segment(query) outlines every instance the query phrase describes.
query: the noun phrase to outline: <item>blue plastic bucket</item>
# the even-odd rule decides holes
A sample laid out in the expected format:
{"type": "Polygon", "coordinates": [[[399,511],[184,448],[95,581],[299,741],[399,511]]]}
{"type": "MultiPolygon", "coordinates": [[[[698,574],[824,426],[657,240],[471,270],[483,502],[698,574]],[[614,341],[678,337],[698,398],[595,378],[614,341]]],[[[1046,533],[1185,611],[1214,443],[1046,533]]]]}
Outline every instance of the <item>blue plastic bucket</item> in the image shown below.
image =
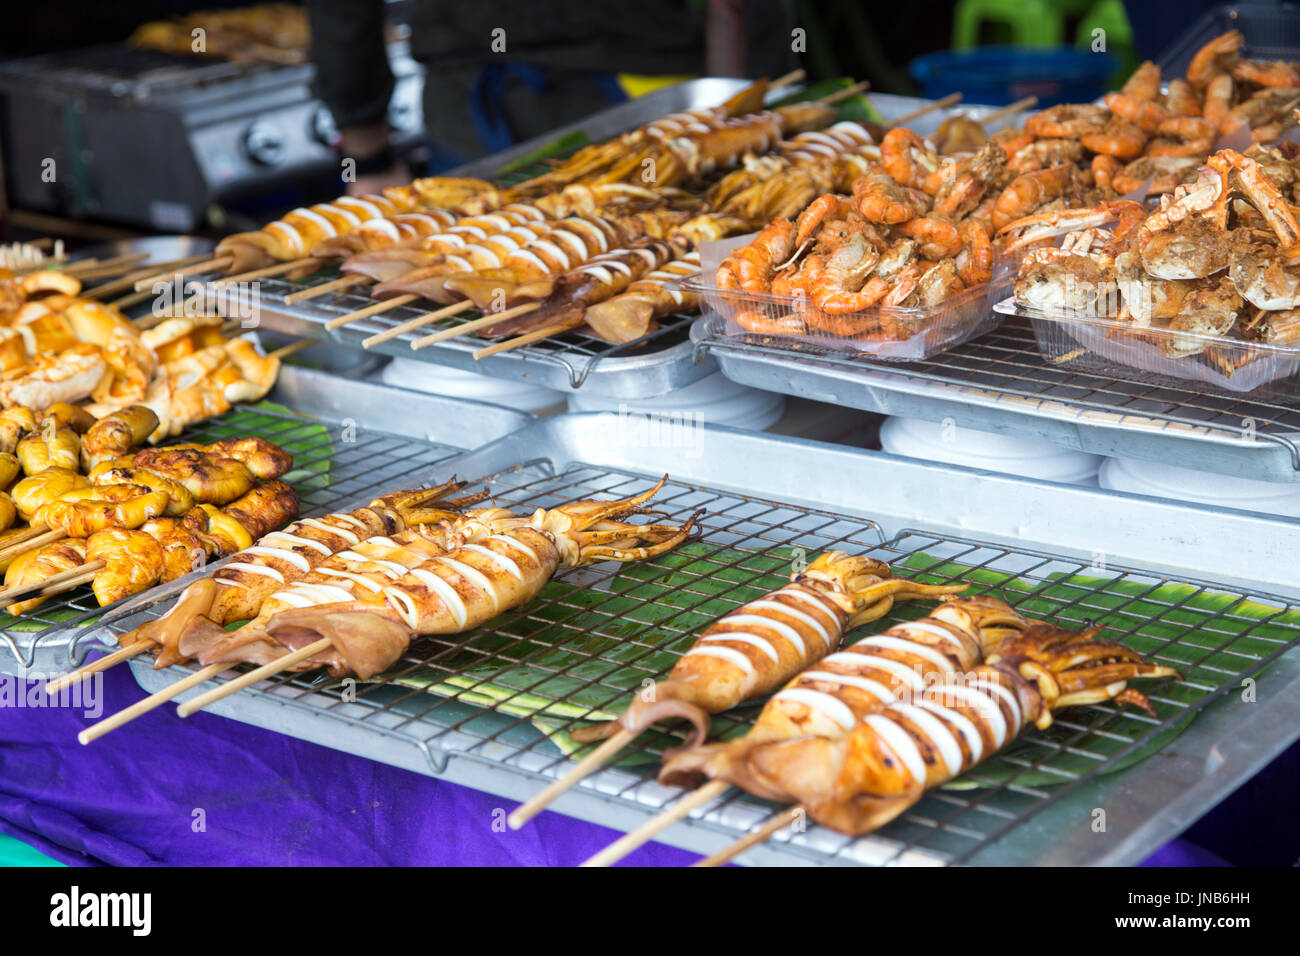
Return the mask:
{"type": "Polygon", "coordinates": [[[1040,107],[1065,102],[1088,103],[1106,92],[1109,80],[1117,68],[1117,61],[1111,54],[1082,51],[1069,47],[1032,48],[1011,46],[989,46],[963,51],[942,51],[917,57],[908,65],[911,74],[921,86],[925,97],[935,99],[960,90],[966,102],[986,104],[1006,104],[1030,95],[1038,96],[1040,107]]]}

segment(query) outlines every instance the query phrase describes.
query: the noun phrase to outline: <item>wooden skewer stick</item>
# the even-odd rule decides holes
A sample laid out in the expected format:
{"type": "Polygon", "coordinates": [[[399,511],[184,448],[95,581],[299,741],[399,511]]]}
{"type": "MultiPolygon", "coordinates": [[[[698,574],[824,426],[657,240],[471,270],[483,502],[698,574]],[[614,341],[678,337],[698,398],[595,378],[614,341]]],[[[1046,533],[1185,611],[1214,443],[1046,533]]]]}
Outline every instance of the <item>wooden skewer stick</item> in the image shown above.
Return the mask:
{"type": "Polygon", "coordinates": [[[471,333],[483,328],[487,328],[513,317],[529,313],[542,307],[540,302],[530,302],[496,313],[491,313],[480,318],[436,332],[415,340],[411,344],[412,350],[418,350],[448,339],[471,333]]]}
{"type": "Polygon", "coordinates": [[[383,300],[371,306],[337,317],[326,322],[324,327],[328,330],[333,330],[361,319],[409,304],[419,300],[421,296],[406,294],[383,300]]]}
{"type": "MultiPolygon", "coordinates": [[[[233,256],[221,256],[200,261],[189,267],[185,268],[184,273],[189,274],[199,274],[228,267],[234,260],[233,256]]],[[[138,280],[133,287],[136,292],[144,291],[152,288],[155,281],[163,279],[173,274],[183,277],[183,273],[175,272],[171,269],[166,269],[138,280]]]]}
{"type": "Polygon", "coordinates": [[[790,72],[771,81],[768,85],[769,92],[789,86],[804,80],[806,76],[806,72],[803,68],[799,68],[790,72]]]}
{"type": "Polygon", "coordinates": [[[581,864],[582,867],[603,867],[612,865],[652,839],[655,835],[686,816],[693,810],[710,802],[729,790],[732,784],[724,780],[714,780],[696,789],[671,807],[652,818],[635,830],[625,835],[581,864]]]}
{"type": "Polygon", "coordinates": [[[275,359],[282,359],[287,357],[312,345],[317,344],[318,340],[313,338],[305,338],[278,348],[268,354],[268,358],[275,359]]]}
{"type": "Polygon", "coordinates": [[[139,292],[135,292],[128,295],[112,301],[108,303],[109,306],[121,310],[144,301],[154,295],[153,291],[146,290],[139,292]]]}
{"type": "Polygon", "coordinates": [[[963,93],[955,92],[918,109],[888,121],[883,126],[887,129],[894,128],[928,113],[949,107],[961,101],[963,93]]]}
{"type": "Polygon", "coordinates": [[[984,127],[1003,118],[1033,107],[1038,104],[1038,96],[1030,95],[1005,106],[994,112],[989,114],[978,121],[979,125],[984,127]]]}
{"type": "Polygon", "coordinates": [[[285,656],[272,661],[234,679],[213,690],[200,695],[180,705],[177,711],[178,716],[184,718],[240,690],[327,650],[333,645],[329,638],[322,639],[285,656]]]}
{"type": "Polygon", "coordinates": [[[870,83],[866,81],[861,81],[849,87],[839,90],[813,101],[821,105],[831,105],[849,99],[862,93],[870,88],[870,83]]]}
{"type": "MultiPolygon", "coordinates": [[[[73,274],[82,279],[106,278],[130,271],[130,266],[149,257],[148,251],[119,256],[100,261],[92,267],[88,265],[75,271],[71,268],[63,270],[73,274]]],[[[82,266],[78,262],[75,266],[82,266]]]]}
{"type": "Polygon", "coordinates": [[[313,257],[306,257],[247,272],[226,276],[208,283],[210,287],[218,287],[239,282],[281,275],[312,264],[318,264],[322,261],[313,257]]]}
{"type": "Polygon", "coordinates": [[[29,528],[12,536],[0,548],[0,562],[17,554],[51,542],[64,536],[61,532],[53,531],[43,524],[29,528]]]}
{"type": "Polygon", "coordinates": [[[473,302],[468,299],[415,318],[367,338],[362,343],[363,347],[368,349],[405,333],[425,326],[446,317],[452,316],[468,310],[473,307],[473,302]]]}
{"type": "Polygon", "coordinates": [[[46,694],[53,695],[86,679],[94,674],[108,669],[121,662],[136,656],[154,646],[154,642],[145,640],[136,642],[97,659],[75,670],[50,681],[45,686],[46,694]]]}
{"type": "Polygon", "coordinates": [[[92,581],[96,573],[105,567],[105,561],[94,561],[51,576],[41,581],[34,581],[29,584],[0,589],[0,609],[4,609],[28,597],[38,595],[44,597],[55,595],[92,581]]]}
{"type": "Polygon", "coordinates": [[[515,809],[507,818],[508,825],[513,829],[518,829],[538,814],[556,799],[596,771],[609,759],[628,744],[637,736],[636,732],[622,729],[607,739],[564,775],[515,809]]]}
{"type": "Polygon", "coordinates": [[[304,301],[319,297],[332,292],[341,291],[360,285],[370,284],[375,281],[369,277],[361,275],[347,275],[338,279],[316,286],[298,291],[285,296],[284,301],[288,304],[304,301]]]}
{"type": "Polygon", "coordinates": [[[161,274],[169,270],[181,269],[203,261],[210,255],[205,253],[201,255],[182,258],[164,262],[152,263],[117,280],[97,286],[82,293],[84,297],[101,297],[125,290],[131,290],[135,283],[141,279],[161,274]]]}
{"type": "Polygon", "coordinates": [[[473,357],[477,360],[519,348],[574,329],[583,324],[582,319],[557,323],[494,344],[474,352],[473,357]]]}
{"type": "Polygon", "coordinates": [[[770,818],[756,830],[735,841],[721,850],[692,864],[693,867],[715,867],[723,865],[747,850],[765,841],[783,829],[793,824],[804,815],[805,811],[801,805],[796,805],[770,818]]]}
{"type": "Polygon", "coordinates": [[[65,274],[74,276],[81,272],[98,266],[101,261],[97,258],[91,257],[68,263],[59,270],[65,274]]]}
{"type": "Polygon", "coordinates": [[[76,739],[83,745],[88,745],[97,739],[171,700],[183,692],[208,680],[233,667],[230,663],[216,663],[203,668],[81,731],[76,739]]]}

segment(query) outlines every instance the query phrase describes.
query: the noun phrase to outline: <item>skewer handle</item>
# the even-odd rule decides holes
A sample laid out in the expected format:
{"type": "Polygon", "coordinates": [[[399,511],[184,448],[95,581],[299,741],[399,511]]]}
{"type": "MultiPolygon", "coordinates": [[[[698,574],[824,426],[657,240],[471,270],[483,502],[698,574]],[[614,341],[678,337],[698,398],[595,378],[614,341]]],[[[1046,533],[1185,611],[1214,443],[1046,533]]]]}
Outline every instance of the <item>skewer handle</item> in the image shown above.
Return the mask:
{"type": "Polygon", "coordinates": [[[47,682],[45,689],[47,694],[54,695],[69,687],[79,683],[94,674],[108,669],[121,662],[136,656],[153,646],[153,642],[145,640],[137,642],[107,654],[73,671],[47,682]]]}
{"type": "Polygon", "coordinates": [[[308,337],[278,348],[268,354],[268,358],[279,359],[285,358],[312,345],[317,344],[317,339],[308,337]]]}
{"type": "Polygon", "coordinates": [[[532,312],[541,307],[540,303],[530,302],[496,313],[492,313],[459,325],[444,329],[415,340],[411,344],[412,350],[418,350],[437,343],[495,325],[510,318],[532,312]]]}
{"type": "Polygon", "coordinates": [[[230,681],[215,689],[200,695],[180,705],[177,711],[178,716],[184,718],[242,689],[288,668],[328,649],[333,645],[327,637],[322,639],[296,651],[261,666],[230,681]]]}
{"type": "Polygon", "coordinates": [[[870,88],[870,83],[866,81],[861,81],[846,88],[834,92],[813,102],[823,105],[832,105],[851,98],[864,92],[870,88]]]}
{"type": "Polygon", "coordinates": [[[795,805],[769,819],[756,830],[735,841],[721,850],[692,864],[693,867],[716,867],[721,866],[752,847],[764,842],[777,833],[796,822],[805,812],[801,805],[795,805]]]}
{"type": "Polygon", "coordinates": [[[584,758],[567,773],[521,805],[506,818],[511,829],[519,829],[559,797],[600,768],[603,764],[635,738],[636,733],[621,729],[584,758]]]}
{"type": "Polygon", "coordinates": [[[355,286],[369,284],[375,281],[366,276],[360,275],[347,275],[338,279],[298,291],[285,296],[284,300],[287,305],[320,297],[332,292],[342,291],[355,286]]]}
{"type": "Polygon", "coordinates": [[[553,324],[494,344],[478,350],[473,353],[473,357],[478,360],[529,345],[545,339],[579,327],[583,323],[580,318],[576,323],[572,321],[553,324]]]}
{"type": "Polygon", "coordinates": [[[612,865],[652,839],[656,834],[688,815],[691,811],[712,801],[726,792],[731,786],[726,780],[715,780],[701,786],[668,809],[651,819],[635,830],[625,835],[583,863],[582,867],[603,867],[612,865]]]}
{"type": "Polygon", "coordinates": [[[358,320],[412,303],[418,300],[419,296],[407,294],[383,300],[371,306],[337,317],[326,322],[324,327],[328,330],[333,330],[358,320]]]}
{"type": "Polygon", "coordinates": [[[93,561],[51,576],[43,580],[30,582],[29,584],[0,589],[0,609],[5,609],[23,598],[36,592],[42,596],[50,595],[71,589],[82,584],[92,581],[96,573],[105,567],[105,561],[93,561]]]}
{"type": "Polygon", "coordinates": [[[891,129],[931,112],[949,107],[961,101],[963,93],[955,92],[918,109],[891,120],[882,125],[887,129],[891,129]]]}
{"type": "Polygon", "coordinates": [[[979,125],[986,128],[990,124],[1006,117],[1035,106],[1038,102],[1038,96],[1030,95],[1005,106],[979,120],[979,125]]]}
{"type": "MultiPolygon", "coordinates": [[[[218,270],[233,264],[234,258],[230,256],[222,256],[201,261],[185,269],[185,273],[195,274],[218,270]]],[[[170,269],[137,280],[133,287],[137,293],[150,290],[156,280],[163,279],[174,271],[170,269]]],[[[177,272],[173,274],[184,277],[182,273],[177,272]]]]}
{"type": "Polygon", "coordinates": [[[458,314],[473,307],[472,301],[467,299],[433,312],[422,315],[367,338],[362,342],[363,348],[369,348],[387,341],[402,334],[425,326],[443,318],[458,314]]]}
{"type": "Polygon", "coordinates": [[[206,667],[158,691],[122,710],[88,727],[79,733],[77,739],[82,745],[86,745],[163,704],[189,689],[200,684],[232,667],[230,663],[217,663],[206,667]]]}

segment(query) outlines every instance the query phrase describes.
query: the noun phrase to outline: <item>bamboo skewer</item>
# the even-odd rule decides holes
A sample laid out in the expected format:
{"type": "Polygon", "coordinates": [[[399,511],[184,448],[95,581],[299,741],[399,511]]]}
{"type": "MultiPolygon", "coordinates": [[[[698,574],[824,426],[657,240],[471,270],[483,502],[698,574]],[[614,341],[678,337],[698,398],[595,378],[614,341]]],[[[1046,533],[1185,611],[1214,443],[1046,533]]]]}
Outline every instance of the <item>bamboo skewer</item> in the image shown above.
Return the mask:
{"type": "Polygon", "coordinates": [[[404,294],[396,297],[383,300],[365,308],[337,317],[326,322],[324,327],[328,330],[333,330],[364,318],[387,311],[418,301],[421,297],[416,295],[404,294]]]}
{"type": "Polygon", "coordinates": [[[83,745],[88,745],[97,739],[171,700],[183,692],[208,680],[231,668],[232,664],[222,662],[207,666],[92,725],[79,733],[77,739],[83,745]]]}
{"type": "Polygon", "coordinates": [[[259,667],[232,680],[213,690],[200,695],[180,705],[177,711],[178,716],[184,718],[242,689],[329,649],[333,643],[327,638],[322,638],[314,643],[259,667]]]}
{"type": "Polygon", "coordinates": [[[66,688],[81,682],[94,674],[108,669],[121,662],[136,656],[153,646],[153,642],[145,640],[137,642],[117,650],[47,683],[44,688],[47,694],[54,695],[66,688]]]}
{"type": "Polygon", "coordinates": [[[144,291],[136,292],[112,301],[107,304],[119,310],[124,309],[150,298],[154,293],[148,289],[144,291]]]}
{"type": "Polygon", "coordinates": [[[320,297],[331,292],[342,291],[358,285],[370,284],[375,281],[366,276],[358,275],[347,275],[338,279],[316,286],[298,291],[285,296],[284,300],[287,305],[320,297]]]}
{"type": "Polygon", "coordinates": [[[884,124],[884,128],[889,129],[894,128],[928,113],[954,105],[962,100],[962,93],[955,92],[904,115],[890,120],[884,124]]]}
{"type": "Polygon", "coordinates": [[[771,81],[768,86],[769,92],[803,81],[806,76],[806,72],[803,68],[799,68],[790,72],[771,81]]]}
{"type": "Polygon", "coordinates": [[[51,596],[74,588],[93,580],[95,574],[106,566],[103,561],[94,561],[51,576],[41,581],[36,581],[29,584],[0,589],[0,609],[4,609],[29,596],[51,596]]]}
{"type": "Polygon", "coordinates": [[[583,324],[581,320],[557,323],[517,336],[478,350],[473,353],[473,357],[478,360],[498,354],[516,349],[574,329],[583,324]]]}
{"type": "Polygon", "coordinates": [[[622,837],[580,865],[584,867],[605,867],[617,862],[650,840],[657,834],[672,824],[684,818],[693,810],[709,803],[730,789],[731,784],[723,780],[714,780],[696,789],[672,806],[622,837]]]}
{"type": "Polygon", "coordinates": [[[157,276],[171,270],[184,268],[207,259],[209,254],[188,257],[162,262],[148,264],[144,267],[112,282],[102,284],[82,292],[82,296],[97,298],[126,290],[131,290],[137,281],[152,276],[157,276]]]}
{"type": "Polygon", "coordinates": [[[723,865],[750,848],[764,842],[777,833],[801,819],[805,812],[803,805],[795,805],[771,817],[756,830],[738,839],[721,850],[692,864],[693,867],[715,867],[723,865]]]}
{"type": "Polygon", "coordinates": [[[66,536],[62,532],[54,531],[42,524],[27,529],[12,536],[0,549],[0,561],[12,558],[18,554],[54,541],[66,536]]]}
{"type": "Polygon", "coordinates": [[[541,303],[530,302],[496,313],[491,313],[480,318],[430,334],[412,342],[411,349],[418,350],[442,341],[490,327],[509,318],[529,313],[541,307],[541,303]]]}
{"type": "Polygon", "coordinates": [[[862,93],[870,88],[870,83],[866,81],[861,81],[846,88],[839,90],[813,101],[821,105],[831,105],[849,99],[862,93]]]}
{"type": "MultiPolygon", "coordinates": [[[[232,264],[234,260],[232,256],[221,256],[200,261],[189,267],[185,268],[184,273],[174,272],[175,277],[182,278],[185,273],[199,274],[224,268],[232,264]]],[[[174,270],[166,269],[137,281],[133,287],[137,293],[151,288],[155,280],[159,280],[171,274],[174,270]]]]}
{"type": "Polygon", "coordinates": [[[440,319],[452,316],[468,310],[473,307],[473,302],[467,299],[452,305],[407,321],[392,328],[368,337],[362,342],[363,348],[368,349],[410,331],[423,327],[440,319]]]}
{"type": "Polygon", "coordinates": [[[1033,107],[1038,104],[1038,96],[1032,95],[1016,101],[1001,108],[977,121],[980,126],[984,127],[1005,117],[1033,107]]]}
{"type": "Polygon", "coordinates": [[[516,808],[507,818],[508,825],[513,829],[518,829],[538,814],[556,799],[596,771],[609,759],[637,736],[635,732],[621,729],[589,754],[563,776],[516,808]]]}
{"type": "Polygon", "coordinates": [[[307,257],[299,259],[283,262],[267,267],[242,273],[225,276],[208,284],[212,287],[218,287],[239,282],[281,275],[312,264],[318,264],[322,261],[314,257],[307,257]]]}
{"type": "Polygon", "coordinates": [[[92,267],[88,265],[84,268],[73,270],[77,264],[62,271],[75,275],[82,280],[97,278],[107,278],[131,271],[130,266],[148,258],[149,252],[139,252],[99,261],[92,267]]]}
{"type": "Polygon", "coordinates": [[[313,338],[305,338],[280,347],[269,353],[267,358],[274,359],[282,359],[287,357],[312,345],[317,344],[317,340],[313,338]]]}

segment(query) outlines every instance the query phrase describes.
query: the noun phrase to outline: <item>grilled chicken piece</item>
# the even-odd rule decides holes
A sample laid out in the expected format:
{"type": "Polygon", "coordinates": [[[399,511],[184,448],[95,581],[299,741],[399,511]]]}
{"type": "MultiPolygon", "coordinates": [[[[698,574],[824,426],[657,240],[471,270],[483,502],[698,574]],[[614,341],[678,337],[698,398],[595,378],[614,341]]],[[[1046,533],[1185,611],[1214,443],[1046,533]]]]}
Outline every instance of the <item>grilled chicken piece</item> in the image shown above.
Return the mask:
{"type": "MultiPolygon", "coordinates": [[[[86,541],[78,538],[68,538],[21,554],[10,564],[6,572],[4,582],[6,587],[25,585],[45,580],[54,575],[65,572],[82,565],[86,559],[86,541]]],[[[43,603],[47,598],[38,596],[11,604],[6,610],[13,615],[22,615],[43,603]]]]}
{"type": "Polygon", "coordinates": [[[91,535],[86,542],[85,555],[87,563],[103,560],[106,566],[95,575],[92,586],[97,600],[102,607],[145,590],[161,580],[164,569],[164,553],[158,541],[145,531],[110,528],[91,535]]]}
{"type": "Polygon", "coordinates": [[[227,504],[249,491],[255,483],[255,478],[248,468],[236,460],[204,451],[197,447],[169,447],[140,450],[132,459],[133,467],[153,471],[181,484],[200,502],[218,505],[227,504]]]}

